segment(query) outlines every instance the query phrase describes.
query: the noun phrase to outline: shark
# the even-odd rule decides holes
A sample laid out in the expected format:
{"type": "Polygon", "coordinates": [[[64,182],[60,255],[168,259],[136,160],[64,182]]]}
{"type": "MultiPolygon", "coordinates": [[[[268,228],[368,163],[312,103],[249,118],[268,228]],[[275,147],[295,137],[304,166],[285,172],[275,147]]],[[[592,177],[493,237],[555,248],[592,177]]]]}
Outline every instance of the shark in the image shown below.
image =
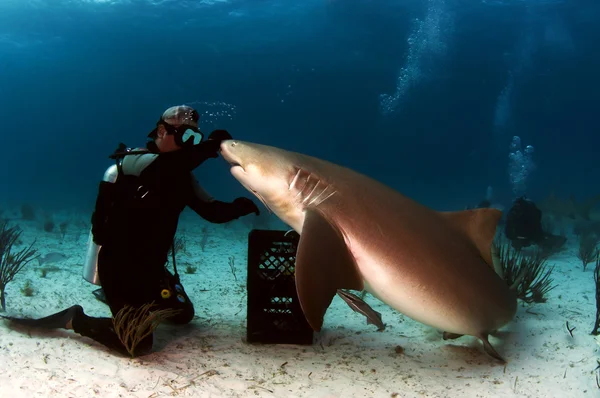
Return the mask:
{"type": "Polygon", "coordinates": [[[296,256],[295,278],[298,297],[303,313],[312,329],[318,332],[322,328],[326,311],[339,289],[366,291],[392,308],[417,321],[443,331],[444,340],[467,335],[480,339],[487,354],[504,363],[504,359],[489,342],[489,335],[510,322],[516,313],[518,298],[499,274],[498,264],[494,264],[492,249],[497,226],[503,212],[492,207],[451,212],[440,212],[425,206],[367,175],[322,159],[272,146],[235,140],[221,142],[220,153],[229,164],[231,174],[272,212],[300,235],[296,256]]]}

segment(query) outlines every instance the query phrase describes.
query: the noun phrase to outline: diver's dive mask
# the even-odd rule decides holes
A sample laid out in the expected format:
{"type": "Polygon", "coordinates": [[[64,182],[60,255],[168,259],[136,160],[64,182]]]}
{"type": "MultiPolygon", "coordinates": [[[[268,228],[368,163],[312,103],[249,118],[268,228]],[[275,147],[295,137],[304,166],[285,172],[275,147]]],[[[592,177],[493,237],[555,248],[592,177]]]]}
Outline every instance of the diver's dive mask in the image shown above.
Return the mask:
{"type": "Polygon", "coordinates": [[[169,124],[161,120],[159,123],[163,125],[169,135],[173,135],[175,139],[176,144],[181,147],[185,147],[197,145],[201,143],[203,139],[203,133],[196,127],[191,126],[187,125],[183,125],[176,127],[169,124]]]}
{"type": "Polygon", "coordinates": [[[168,135],[174,135],[176,145],[180,147],[191,147],[200,144],[203,139],[203,135],[198,128],[200,115],[196,110],[186,105],[180,105],[171,107],[165,111],[156,124],[157,127],[147,137],[155,139],[157,135],[157,130],[158,126],[163,125],[168,135]]]}

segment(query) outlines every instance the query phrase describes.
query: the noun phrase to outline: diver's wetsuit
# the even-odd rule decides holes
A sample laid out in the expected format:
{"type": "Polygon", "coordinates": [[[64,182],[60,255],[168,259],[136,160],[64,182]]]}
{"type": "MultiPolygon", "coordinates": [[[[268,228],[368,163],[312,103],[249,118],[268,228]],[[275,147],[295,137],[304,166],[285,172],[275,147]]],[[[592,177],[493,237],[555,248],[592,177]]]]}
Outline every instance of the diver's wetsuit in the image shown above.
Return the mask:
{"type": "MultiPolygon", "coordinates": [[[[98,258],[98,274],[105,296],[113,316],[126,305],[137,307],[154,301],[161,308],[180,309],[179,313],[168,320],[181,324],[190,322],[194,315],[194,308],[176,277],[166,270],[165,265],[176,231],[180,214],[187,205],[207,221],[214,223],[224,223],[250,213],[247,206],[214,200],[207,195],[196,182],[191,171],[207,159],[217,157],[219,145],[209,140],[190,148],[186,148],[173,152],[159,153],[153,142],[149,143],[147,154],[129,154],[123,157],[122,165],[115,183],[101,181],[95,210],[92,219],[92,231],[95,242],[101,246],[98,258]],[[164,288],[170,290],[170,297],[164,298],[160,295],[164,288]]],[[[93,339],[122,353],[126,351],[113,329],[112,318],[91,318],[79,311],[73,319],[73,328],[75,332],[93,339]]],[[[152,346],[152,334],[135,349],[137,355],[149,352],[152,346]]]]}

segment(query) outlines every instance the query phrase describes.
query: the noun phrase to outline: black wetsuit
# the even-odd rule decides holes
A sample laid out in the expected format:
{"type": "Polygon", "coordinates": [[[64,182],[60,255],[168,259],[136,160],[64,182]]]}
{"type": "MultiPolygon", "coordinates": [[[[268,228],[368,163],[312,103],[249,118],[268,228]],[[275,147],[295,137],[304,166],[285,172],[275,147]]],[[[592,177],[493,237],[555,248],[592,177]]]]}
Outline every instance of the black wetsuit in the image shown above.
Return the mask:
{"type": "Polygon", "coordinates": [[[536,206],[534,202],[524,197],[520,197],[515,200],[506,217],[505,228],[504,232],[506,237],[511,240],[511,245],[518,250],[535,244],[543,249],[554,250],[558,250],[562,248],[566,242],[566,237],[561,235],[555,235],[544,230],[542,224],[542,211],[536,206]]]}
{"type": "MultiPolygon", "coordinates": [[[[165,268],[177,227],[180,214],[187,205],[207,221],[214,223],[224,223],[253,212],[248,200],[229,203],[214,200],[204,194],[190,172],[207,159],[218,157],[218,145],[209,140],[192,148],[186,148],[173,152],[159,153],[153,142],[148,145],[149,153],[140,155],[125,155],[116,183],[101,182],[92,222],[92,231],[95,242],[101,246],[98,258],[98,273],[105,297],[113,316],[126,305],[137,307],[153,302],[160,308],[180,309],[179,313],[168,320],[181,324],[190,322],[194,315],[194,308],[178,279],[165,268]],[[166,288],[171,294],[164,299],[161,293],[166,288]]],[[[111,318],[92,318],[80,312],[73,318],[73,328],[75,332],[93,339],[119,352],[127,353],[114,331],[111,318]]],[[[152,334],[135,349],[137,355],[149,352],[152,346],[152,334]]]]}
{"type": "Polygon", "coordinates": [[[543,240],[545,234],[542,228],[542,213],[532,201],[520,196],[514,201],[512,206],[508,212],[506,217],[505,232],[506,237],[511,240],[512,246],[518,249],[535,244],[543,240]]]}

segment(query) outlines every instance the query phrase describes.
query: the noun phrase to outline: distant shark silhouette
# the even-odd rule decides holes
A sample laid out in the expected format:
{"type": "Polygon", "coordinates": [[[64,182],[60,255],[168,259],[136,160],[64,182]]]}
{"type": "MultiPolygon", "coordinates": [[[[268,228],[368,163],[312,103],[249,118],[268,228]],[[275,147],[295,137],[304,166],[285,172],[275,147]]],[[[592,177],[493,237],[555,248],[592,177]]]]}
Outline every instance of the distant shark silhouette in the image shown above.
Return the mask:
{"type": "Polygon", "coordinates": [[[500,361],[504,361],[488,341],[488,335],[513,319],[517,306],[517,298],[493,268],[491,248],[501,211],[494,209],[478,209],[454,212],[437,212],[364,175],[320,159],[268,146],[232,140],[221,144],[221,155],[230,163],[232,175],[246,188],[253,193],[282,220],[300,234],[296,260],[296,286],[301,307],[311,327],[318,332],[322,327],[324,315],[338,289],[366,290],[385,303],[416,320],[445,331],[444,338],[455,338],[466,334],[480,338],[486,352],[500,361]]]}

